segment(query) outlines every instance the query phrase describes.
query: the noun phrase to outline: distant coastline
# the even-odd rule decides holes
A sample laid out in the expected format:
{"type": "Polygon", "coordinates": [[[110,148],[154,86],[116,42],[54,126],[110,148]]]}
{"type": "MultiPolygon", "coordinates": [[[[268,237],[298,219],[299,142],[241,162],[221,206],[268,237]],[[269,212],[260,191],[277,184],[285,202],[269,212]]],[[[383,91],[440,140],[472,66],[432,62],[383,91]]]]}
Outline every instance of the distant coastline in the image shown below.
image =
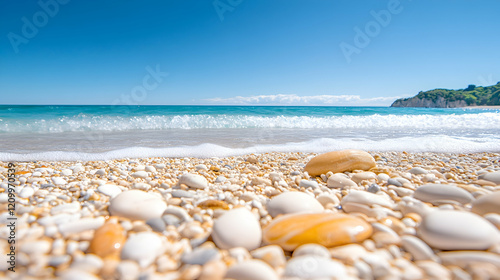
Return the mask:
{"type": "Polygon", "coordinates": [[[398,99],[392,103],[391,107],[415,107],[438,108],[452,108],[475,107],[487,109],[488,106],[500,106],[500,81],[495,85],[483,87],[481,86],[470,85],[464,89],[453,90],[447,89],[435,89],[423,92],[419,92],[416,96],[409,98],[404,98],[398,99]]]}

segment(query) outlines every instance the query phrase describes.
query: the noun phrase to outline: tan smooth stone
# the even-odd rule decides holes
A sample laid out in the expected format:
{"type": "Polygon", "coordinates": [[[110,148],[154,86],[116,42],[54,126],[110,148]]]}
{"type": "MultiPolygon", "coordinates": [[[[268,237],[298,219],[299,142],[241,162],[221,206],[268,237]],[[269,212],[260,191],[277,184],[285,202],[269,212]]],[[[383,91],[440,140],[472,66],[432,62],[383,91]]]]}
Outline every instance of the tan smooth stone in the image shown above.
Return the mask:
{"type": "Polygon", "coordinates": [[[475,213],[480,215],[484,215],[489,213],[493,213],[500,214],[500,191],[496,191],[479,197],[479,198],[472,203],[472,207],[471,211],[475,213]]]}
{"type": "Polygon", "coordinates": [[[417,261],[415,264],[421,269],[422,269],[429,280],[450,280],[452,279],[450,271],[447,268],[440,264],[436,262],[432,261],[417,261]]]}
{"type": "Polygon", "coordinates": [[[264,261],[274,268],[280,267],[284,267],[286,264],[286,258],[283,250],[280,246],[276,245],[269,245],[257,249],[252,251],[251,254],[253,258],[258,259],[264,261]]]}
{"type": "Polygon", "coordinates": [[[486,250],[494,244],[500,241],[500,233],[495,226],[479,215],[470,212],[451,210],[436,210],[424,216],[422,222],[419,227],[417,232],[420,238],[433,248],[444,250],[486,250]]]}
{"type": "Polygon", "coordinates": [[[496,171],[496,172],[485,173],[480,175],[478,178],[479,179],[481,179],[489,181],[494,183],[498,185],[500,185],[500,171],[496,171]]]}
{"type": "Polygon", "coordinates": [[[362,241],[371,236],[373,227],[364,221],[358,218],[343,214],[335,213],[313,213],[311,214],[293,214],[285,215],[273,220],[263,231],[263,240],[269,244],[277,244],[286,250],[291,251],[303,244],[314,243],[329,247],[362,241]]]}
{"type": "Polygon", "coordinates": [[[329,249],[332,258],[338,259],[350,265],[352,265],[362,258],[364,256],[367,254],[367,250],[362,246],[358,244],[347,244],[349,245],[345,245],[336,247],[329,249]]]}
{"type": "Polygon", "coordinates": [[[108,223],[102,226],[95,231],[94,236],[90,244],[89,251],[103,258],[109,256],[119,256],[122,247],[126,240],[123,227],[120,224],[108,223]]]}
{"type": "Polygon", "coordinates": [[[408,235],[406,235],[401,237],[402,241],[402,245],[405,250],[409,252],[412,256],[414,261],[427,260],[433,260],[437,259],[432,249],[424,242],[420,239],[414,236],[408,235]]]}
{"type": "Polygon", "coordinates": [[[393,208],[395,206],[392,202],[389,197],[377,194],[374,194],[366,191],[362,191],[352,190],[341,200],[341,205],[344,205],[346,203],[354,203],[363,204],[369,206],[375,204],[389,208],[393,208]]]}
{"type": "Polygon", "coordinates": [[[453,185],[435,184],[427,184],[419,187],[414,191],[413,197],[422,201],[427,202],[434,204],[439,204],[446,201],[455,201],[462,204],[469,203],[475,199],[470,193],[463,189],[453,185]]]}
{"type": "Polygon", "coordinates": [[[465,268],[472,263],[489,263],[495,265],[496,267],[500,267],[500,256],[497,254],[481,251],[453,251],[449,252],[442,252],[437,254],[441,259],[441,260],[444,265],[456,265],[465,268]]]}
{"type": "Polygon", "coordinates": [[[197,206],[203,209],[219,209],[228,210],[229,208],[228,204],[227,203],[223,201],[217,200],[207,199],[209,200],[205,200],[197,204],[197,206]]]}
{"type": "Polygon", "coordinates": [[[201,273],[198,279],[199,280],[222,280],[227,271],[227,267],[226,266],[222,261],[218,260],[214,260],[209,262],[208,262],[204,265],[203,265],[201,273]]]}
{"type": "Polygon", "coordinates": [[[350,179],[345,175],[341,173],[336,173],[338,174],[334,174],[328,178],[327,182],[327,186],[330,188],[347,188],[356,187],[358,186],[355,182],[350,179]]]}
{"type": "Polygon", "coordinates": [[[356,170],[368,170],[376,166],[376,162],[372,156],[366,152],[359,150],[342,150],[340,151],[335,151],[322,154],[315,157],[310,160],[305,167],[305,170],[312,176],[318,176],[322,174],[325,174],[330,171],[334,173],[339,173],[356,170]]]}
{"type": "Polygon", "coordinates": [[[352,180],[356,183],[359,183],[364,180],[377,180],[377,176],[375,173],[371,172],[359,172],[361,173],[356,173],[352,175],[351,180],[352,180]]]}
{"type": "Polygon", "coordinates": [[[258,260],[250,260],[230,266],[224,279],[245,280],[277,280],[279,279],[275,271],[266,263],[262,261],[258,260]]]}

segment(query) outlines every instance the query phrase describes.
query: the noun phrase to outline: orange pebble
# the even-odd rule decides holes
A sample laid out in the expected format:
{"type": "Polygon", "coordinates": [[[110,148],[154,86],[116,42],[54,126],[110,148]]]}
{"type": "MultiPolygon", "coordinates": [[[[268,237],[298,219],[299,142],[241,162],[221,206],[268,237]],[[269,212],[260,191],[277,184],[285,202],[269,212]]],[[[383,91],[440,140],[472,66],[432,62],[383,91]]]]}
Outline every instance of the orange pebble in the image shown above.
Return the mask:
{"type": "Polygon", "coordinates": [[[209,199],[210,200],[207,200],[200,202],[197,206],[203,209],[219,209],[228,210],[229,208],[228,204],[226,202],[217,200],[213,200],[209,199]]]}
{"type": "Polygon", "coordinates": [[[273,220],[263,231],[263,238],[266,243],[279,245],[286,250],[291,251],[303,244],[314,243],[320,244],[326,247],[330,247],[363,241],[372,235],[372,226],[359,218],[348,215],[336,213],[315,213],[313,214],[293,214],[285,215],[273,220]]]}
{"type": "Polygon", "coordinates": [[[112,255],[118,256],[121,250],[122,245],[126,242],[126,238],[123,227],[121,225],[112,223],[105,224],[95,231],[94,237],[91,242],[89,248],[90,252],[95,254],[101,257],[114,256],[112,255]]]}

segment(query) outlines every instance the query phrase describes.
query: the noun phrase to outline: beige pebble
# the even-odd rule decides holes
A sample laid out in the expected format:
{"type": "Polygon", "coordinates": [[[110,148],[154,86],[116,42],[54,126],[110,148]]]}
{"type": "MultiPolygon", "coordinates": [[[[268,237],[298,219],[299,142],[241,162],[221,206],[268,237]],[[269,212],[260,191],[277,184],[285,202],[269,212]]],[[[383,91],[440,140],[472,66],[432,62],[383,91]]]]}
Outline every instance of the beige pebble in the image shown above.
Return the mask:
{"type": "Polygon", "coordinates": [[[342,188],[340,189],[357,187],[357,184],[344,174],[340,173],[336,173],[338,174],[334,174],[328,178],[327,182],[327,186],[330,188],[342,188]]]}
{"type": "Polygon", "coordinates": [[[284,273],[284,277],[295,277],[299,279],[345,279],[347,276],[347,272],[345,266],[341,262],[334,260],[328,257],[321,257],[314,255],[300,255],[302,256],[293,257],[289,260],[286,266],[284,273]]]}
{"type": "Polygon", "coordinates": [[[354,173],[351,178],[351,180],[358,184],[362,182],[360,181],[367,180],[377,180],[377,176],[375,173],[371,172],[362,172],[358,173],[354,173]]]}
{"type": "Polygon", "coordinates": [[[226,249],[241,247],[251,250],[255,249],[259,247],[262,239],[262,232],[259,223],[254,215],[250,211],[245,208],[236,208],[225,213],[214,222],[212,237],[215,243],[219,248],[226,249]]]}
{"type": "Polygon", "coordinates": [[[494,183],[498,185],[500,185],[500,171],[496,171],[496,172],[485,173],[480,175],[479,178],[480,179],[486,180],[494,183]]]}
{"type": "Polygon", "coordinates": [[[204,189],[208,186],[208,182],[206,178],[200,175],[194,174],[183,174],[179,179],[178,185],[183,184],[191,188],[198,189],[204,189]]]}
{"type": "Polygon", "coordinates": [[[135,220],[148,220],[148,219],[161,217],[167,206],[163,199],[155,195],[138,190],[131,190],[120,193],[110,201],[109,209],[110,215],[118,216],[135,220]]]}
{"type": "Polygon", "coordinates": [[[121,261],[118,265],[116,270],[120,280],[134,280],[139,278],[140,271],[140,267],[139,266],[136,262],[132,261],[124,260],[126,261],[121,261]]]}
{"type": "Polygon", "coordinates": [[[165,250],[164,242],[162,240],[157,234],[148,232],[140,232],[129,237],[123,247],[121,254],[121,259],[128,259],[136,261],[141,267],[147,267],[155,261],[157,257],[161,255],[165,250]]]}
{"type": "Polygon", "coordinates": [[[417,232],[420,238],[432,247],[444,250],[484,250],[496,243],[500,241],[500,232],[490,223],[479,215],[473,213],[453,210],[437,210],[426,215],[418,228],[417,232]]]}
{"type": "Polygon", "coordinates": [[[352,202],[353,203],[363,204],[369,206],[371,206],[375,204],[389,208],[393,208],[394,205],[388,196],[384,195],[375,194],[365,191],[351,190],[341,201],[341,205],[352,202]]]}
{"type": "Polygon", "coordinates": [[[480,215],[484,215],[489,213],[493,213],[500,214],[500,191],[496,191],[491,193],[480,196],[478,199],[473,202],[472,203],[472,207],[471,211],[475,213],[480,215]]]}
{"type": "Polygon", "coordinates": [[[474,263],[487,263],[495,265],[497,268],[500,267],[500,256],[497,254],[481,251],[452,251],[448,252],[444,252],[438,253],[438,255],[442,261],[443,265],[457,265],[463,268],[465,268],[470,265],[474,263]]]}
{"type": "Polygon", "coordinates": [[[251,253],[252,257],[256,259],[259,259],[265,262],[274,268],[283,267],[286,263],[286,258],[283,250],[280,246],[274,245],[269,245],[253,250],[251,253]]]}
{"type": "Polygon", "coordinates": [[[307,212],[313,213],[318,212],[322,212],[324,209],[322,205],[312,196],[305,193],[299,192],[285,192],[274,197],[268,202],[267,206],[267,210],[272,217],[275,217],[282,214],[302,213],[307,212]]]}
{"type": "Polygon", "coordinates": [[[367,253],[366,249],[362,246],[358,244],[350,244],[341,246],[334,247],[329,249],[331,256],[332,257],[348,264],[351,265],[355,263],[359,260],[365,255],[367,254],[367,253]]]}
{"type": "Polygon", "coordinates": [[[249,260],[244,262],[232,265],[228,269],[225,278],[228,278],[236,280],[277,280],[279,279],[275,271],[266,263],[262,261],[258,260],[249,260]]]}
{"type": "Polygon", "coordinates": [[[306,244],[302,245],[295,249],[292,255],[292,257],[305,256],[305,255],[321,257],[328,258],[330,257],[330,253],[327,248],[321,245],[317,244],[311,244],[306,244]]]}
{"type": "Polygon", "coordinates": [[[423,260],[425,261],[419,261],[415,262],[416,265],[421,269],[422,269],[426,277],[430,280],[450,280],[452,279],[450,271],[445,267],[439,263],[432,261],[427,261],[423,260]]]}
{"type": "Polygon", "coordinates": [[[209,262],[204,265],[203,266],[199,277],[198,280],[220,280],[224,279],[224,277],[227,271],[227,268],[223,261],[218,260],[214,260],[209,262]]]}
{"type": "Polygon", "coordinates": [[[423,185],[417,188],[413,196],[417,199],[434,204],[442,204],[443,202],[452,201],[463,204],[466,204],[471,202],[475,199],[471,194],[463,189],[453,185],[433,184],[426,184],[428,185],[423,185]]]}
{"type": "Polygon", "coordinates": [[[330,171],[336,173],[357,170],[368,170],[376,166],[374,158],[366,152],[358,150],[342,150],[322,154],[315,157],[310,160],[305,167],[305,170],[312,176],[318,176],[322,174],[325,174],[330,171]]]}
{"type": "Polygon", "coordinates": [[[436,257],[432,249],[424,242],[420,239],[414,236],[409,235],[401,236],[402,244],[403,248],[410,253],[414,261],[429,260],[436,260],[436,257]]]}

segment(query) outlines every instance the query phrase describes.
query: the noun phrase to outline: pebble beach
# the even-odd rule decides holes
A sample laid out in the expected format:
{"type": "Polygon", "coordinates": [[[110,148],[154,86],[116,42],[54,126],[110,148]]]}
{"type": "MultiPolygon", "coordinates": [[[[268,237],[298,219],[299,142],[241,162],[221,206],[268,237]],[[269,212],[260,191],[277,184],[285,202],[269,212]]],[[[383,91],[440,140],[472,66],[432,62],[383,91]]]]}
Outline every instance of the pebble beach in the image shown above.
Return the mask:
{"type": "Polygon", "coordinates": [[[121,279],[273,280],[278,279],[500,279],[500,153],[437,153],[367,152],[356,150],[343,150],[324,154],[310,153],[268,153],[218,158],[147,158],[98,161],[70,161],[0,162],[0,250],[0,279],[66,279],[70,280],[121,279]],[[9,205],[9,199],[15,196],[15,210],[9,205]],[[10,263],[13,248],[15,263],[10,263]]]}

